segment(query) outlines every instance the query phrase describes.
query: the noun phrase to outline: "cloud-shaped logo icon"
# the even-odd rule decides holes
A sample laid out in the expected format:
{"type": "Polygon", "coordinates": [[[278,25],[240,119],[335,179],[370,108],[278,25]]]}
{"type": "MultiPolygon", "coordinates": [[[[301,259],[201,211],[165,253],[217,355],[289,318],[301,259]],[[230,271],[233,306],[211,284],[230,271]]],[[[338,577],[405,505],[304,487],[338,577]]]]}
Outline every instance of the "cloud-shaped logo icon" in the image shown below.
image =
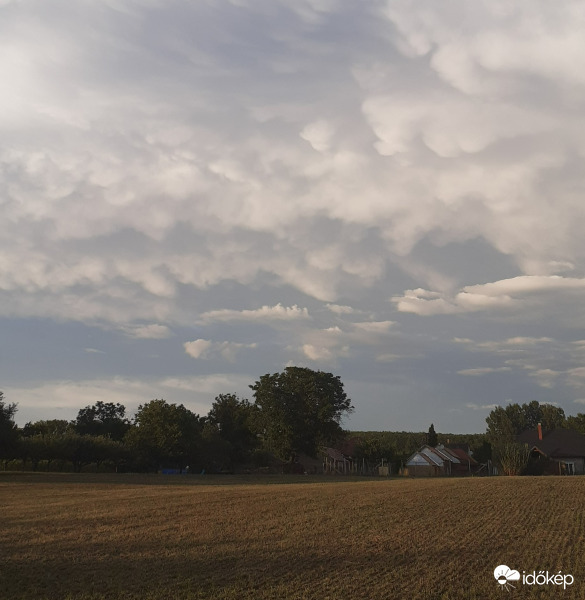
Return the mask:
{"type": "Polygon", "coordinates": [[[499,584],[503,586],[507,589],[512,588],[516,588],[509,582],[514,581],[520,581],[520,574],[518,571],[510,569],[507,565],[499,565],[494,571],[494,576],[496,580],[499,584]]]}

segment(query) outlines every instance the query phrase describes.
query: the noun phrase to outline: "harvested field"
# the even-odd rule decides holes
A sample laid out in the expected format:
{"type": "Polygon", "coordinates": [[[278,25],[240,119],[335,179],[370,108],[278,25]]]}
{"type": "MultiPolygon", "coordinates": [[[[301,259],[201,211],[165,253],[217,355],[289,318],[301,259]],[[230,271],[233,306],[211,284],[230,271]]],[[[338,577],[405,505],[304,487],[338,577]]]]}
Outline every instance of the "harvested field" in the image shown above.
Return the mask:
{"type": "Polygon", "coordinates": [[[495,478],[416,480],[328,480],[305,478],[242,479],[221,477],[108,476],[0,473],[0,596],[1,600],[128,599],[388,599],[585,598],[585,477],[495,478]],[[515,581],[509,595],[495,580],[492,570],[502,563],[527,574],[541,570],[572,575],[575,583],[564,590],[562,585],[528,585],[515,581]]]}

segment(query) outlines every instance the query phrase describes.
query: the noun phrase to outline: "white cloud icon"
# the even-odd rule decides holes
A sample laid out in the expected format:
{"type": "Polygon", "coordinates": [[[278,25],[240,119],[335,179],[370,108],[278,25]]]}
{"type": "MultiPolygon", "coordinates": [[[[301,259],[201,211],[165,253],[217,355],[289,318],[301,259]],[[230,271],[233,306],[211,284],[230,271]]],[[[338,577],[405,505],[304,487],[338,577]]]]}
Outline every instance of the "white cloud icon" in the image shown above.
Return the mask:
{"type": "Polygon", "coordinates": [[[494,576],[497,581],[500,585],[514,587],[509,583],[512,581],[516,581],[520,580],[520,574],[518,571],[510,569],[507,565],[499,565],[494,571],[494,576]]]}

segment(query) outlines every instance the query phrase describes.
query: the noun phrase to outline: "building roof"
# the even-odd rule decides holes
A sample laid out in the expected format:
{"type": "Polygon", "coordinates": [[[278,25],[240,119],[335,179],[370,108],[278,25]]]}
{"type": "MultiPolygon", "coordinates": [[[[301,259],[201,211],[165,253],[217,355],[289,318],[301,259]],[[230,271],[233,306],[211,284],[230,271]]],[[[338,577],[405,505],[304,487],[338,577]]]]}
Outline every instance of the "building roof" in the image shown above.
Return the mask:
{"type": "Polygon", "coordinates": [[[435,448],[434,447],[433,451],[443,457],[443,460],[447,460],[451,462],[456,464],[460,463],[459,458],[443,446],[439,446],[435,448]]]}
{"type": "Polygon", "coordinates": [[[425,455],[429,458],[436,464],[439,466],[443,466],[444,461],[448,459],[442,455],[433,448],[429,446],[424,446],[419,452],[425,455]]]}
{"type": "Polygon", "coordinates": [[[458,458],[461,463],[473,465],[477,465],[478,463],[477,461],[461,448],[446,448],[449,452],[453,454],[458,458]]]}
{"type": "Polygon", "coordinates": [[[517,436],[517,440],[522,443],[528,444],[531,448],[536,448],[544,454],[552,458],[585,457],[585,436],[573,430],[559,428],[551,430],[542,431],[542,441],[538,437],[538,430],[528,430],[523,432],[517,436]]]}
{"type": "Polygon", "coordinates": [[[342,452],[336,449],[327,447],[329,448],[324,448],[324,454],[328,456],[330,458],[337,461],[342,461],[346,460],[346,458],[342,452]]]}
{"type": "Polygon", "coordinates": [[[439,467],[442,465],[437,462],[436,456],[435,459],[420,451],[416,451],[406,462],[406,466],[430,465],[435,467],[439,467]]]}

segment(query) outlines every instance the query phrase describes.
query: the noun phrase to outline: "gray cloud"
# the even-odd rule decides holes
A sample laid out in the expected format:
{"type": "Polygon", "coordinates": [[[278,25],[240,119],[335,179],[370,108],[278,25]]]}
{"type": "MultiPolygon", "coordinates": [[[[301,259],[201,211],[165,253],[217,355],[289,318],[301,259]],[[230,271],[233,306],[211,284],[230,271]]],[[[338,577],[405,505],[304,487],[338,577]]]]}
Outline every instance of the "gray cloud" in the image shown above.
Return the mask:
{"type": "MultiPolygon", "coordinates": [[[[8,83],[0,99],[0,209],[5,227],[0,243],[0,315],[12,339],[44,356],[29,332],[35,322],[76,323],[103,337],[105,356],[117,356],[131,343],[136,362],[117,361],[119,371],[99,372],[105,380],[135,381],[140,358],[156,354],[171,377],[185,377],[194,363],[208,374],[223,367],[244,378],[294,362],[337,369],[362,395],[363,426],[380,427],[380,407],[388,402],[388,427],[406,427],[417,405],[445,429],[483,428],[470,404],[492,406],[479,377],[460,376],[486,373],[499,399],[518,394],[521,402],[546,391],[570,407],[583,393],[578,330],[585,322],[580,300],[585,283],[582,199],[585,77],[582,6],[574,0],[553,8],[543,0],[516,6],[500,2],[450,3],[373,0],[357,4],[328,0],[189,3],[177,0],[67,3],[31,0],[0,4],[0,66],[8,83]],[[388,399],[386,389],[403,398],[405,406],[388,399]]],[[[70,380],[99,381],[78,369],[75,357],[70,380]]],[[[55,395],[63,375],[43,374],[55,395]]],[[[10,387],[24,398],[23,380],[14,381],[10,387]]],[[[96,344],[79,339],[80,352],[96,344]]]]}

